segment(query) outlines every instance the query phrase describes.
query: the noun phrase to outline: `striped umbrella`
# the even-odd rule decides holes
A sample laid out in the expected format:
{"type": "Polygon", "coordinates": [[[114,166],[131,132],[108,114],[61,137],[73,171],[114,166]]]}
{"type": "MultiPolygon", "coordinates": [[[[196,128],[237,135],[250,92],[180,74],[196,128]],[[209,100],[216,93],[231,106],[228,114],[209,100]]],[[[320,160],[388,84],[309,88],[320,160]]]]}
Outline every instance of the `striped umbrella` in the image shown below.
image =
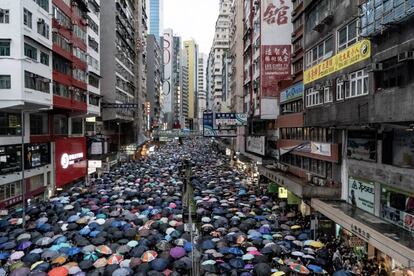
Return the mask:
{"type": "Polygon", "coordinates": [[[154,260],[155,260],[158,255],[156,251],[151,250],[144,252],[145,253],[141,256],[141,260],[144,262],[148,263],[154,260]]]}
{"type": "Polygon", "coordinates": [[[292,263],[289,267],[292,271],[302,274],[309,274],[310,272],[306,267],[300,264],[294,263],[292,263]]]}
{"type": "Polygon", "coordinates": [[[110,255],[112,254],[112,250],[107,246],[103,245],[99,246],[96,249],[97,252],[104,255],[110,255]]]}
{"type": "Polygon", "coordinates": [[[107,261],[108,265],[116,264],[120,264],[123,260],[124,259],[122,255],[116,254],[114,254],[110,256],[107,261]]]}

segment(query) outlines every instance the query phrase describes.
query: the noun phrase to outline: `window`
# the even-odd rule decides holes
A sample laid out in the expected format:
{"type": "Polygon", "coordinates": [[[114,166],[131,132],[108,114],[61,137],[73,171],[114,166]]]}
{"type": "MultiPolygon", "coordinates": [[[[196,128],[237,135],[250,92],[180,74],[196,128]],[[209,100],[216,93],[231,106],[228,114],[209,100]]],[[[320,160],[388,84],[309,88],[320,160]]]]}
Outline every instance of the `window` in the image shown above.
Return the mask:
{"type": "Polygon", "coordinates": [[[59,34],[54,32],[52,37],[53,41],[53,43],[57,45],[63,49],[68,52],[72,52],[71,47],[68,40],[59,34]]]}
{"type": "Polygon", "coordinates": [[[28,71],[25,71],[25,88],[31,89],[42,92],[46,93],[50,93],[50,79],[45,78],[39,75],[32,73],[28,71]]]}
{"type": "Polygon", "coordinates": [[[68,29],[71,28],[71,22],[70,18],[63,13],[60,9],[55,6],[53,6],[53,16],[55,19],[59,24],[60,25],[68,29]]]}
{"type": "Polygon", "coordinates": [[[43,174],[37,175],[30,178],[30,191],[36,191],[36,190],[41,188],[46,185],[44,185],[44,175],[43,174]]]}
{"type": "Polygon", "coordinates": [[[99,98],[98,96],[90,95],[89,96],[89,103],[90,105],[99,106],[99,98]]]}
{"type": "Polygon", "coordinates": [[[87,54],[79,48],[75,47],[73,49],[73,55],[82,61],[86,63],[87,61],[87,54]]]}
{"type": "Polygon", "coordinates": [[[25,43],[24,44],[24,50],[25,56],[30,58],[34,60],[37,60],[37,49],[29,44],[25,43]]]}
{"type": "Polygon", "coordinates": [[[324,87],[324,103],[328,103],[333,101],[332,91],[331,87],[324,87]]]}
{"type": "Polygon", "coordinates": [[[82,118],[73,118],[71,119],[72,123],[72,134],[83,134],[83,123],[82,118]]]}
{"type": "Polygon", "coordinates": [[[82,90],[76,89],[75,90],[73,94],[73,99],[76,101],[82,102],[86,103],[87,101],[86,93],[88,92],[82,90]]]}
{"type": "Polygon", "coordinates": [[[75,35],[77,37],[82,40],[82,41],[86,43],[86,32],[77,25],[74,25],[73,32],[75,35]]]}
{"type": "Polygon", "coordinates": [[[101,70],[100,69],[99,61],[91,56],[89,54],[88,57],[88,65],[92,67],[97,70],[101,70]]]}
{"type": "Polygon", "coordinates": [[[0,186],[0,201],[4,201],[8,199],[16,197],[22,195],[22,186],[21,181],[15,181],[15,182],[4,184],[0,186]]]}
{"type": "Polygon", "coordinates": [[[49,54],[42,52],[40,54],[40,62],[45,65],[48,66],[49,66],[49,54]]]}
{"type": "Polygon", "coordinates": [[[0,56],[10,56],[10,40],[0,40],[0,56]]]}
{"type": "Polygon", "coordinates": [[[84,82],[86,82],[86,72],[78,68],[74,69],[73,70],[73,77],[77,80],[84,82]]]}
{"type": "Polygon", "coordinates": [[[49,133],[48,128],[48,114],[42,113],[38,113],[36,114],[30,114],[30,134],[33,135],[44,135],[49,133]]]}
{"type": "Polygon", "coordinates": [[[0,135],[11,136],[21,135],[21,115],[16,113],[6,113],[2,112],[4,113],[0,113],[0,135]]]}
{"type": "Polygon", "coordinates": [[[320,93],[320,91],[313,88],[310,88],[306,90],[306,106],[309,107],[319,105],[323,103],[320,93]]]}
{"type": "Polygon", "coordinates": [[[53,85],[53,94],[59,96],[63,97],[70,98],[70,96],[69,87],[63,84],[57,83],[59,82],[54,82],[53,85]]]}
{"type": "Polygon", "coordinates": [[[8,24],[10,19],[10,15],[9,10],[4,9],[0,9],[0,23],[7,24],[8,24]]]}
{"type": "Polygon", "coordinates": [[[306,68],[309,68],[321,62],[326,59],[330,58],[333,54],[334,50],[334,43],[333,38],[332,36],[317,45],[310,50],[306,52],[306,68]]]}
{"type": "Polygon", "coordinates": [[[346,82],[340,79],[337,79],[336,90],[336,101],[343,100],[345,96],[345,91],[348,90],[349,90],[349,82],[346,81],[346,82]]]}
{"type": "Polygon", "coordinates": [[[90,73],[89,76],[89,84],[94,87],[99,88],[99,78],[90,73]]]}
{"type": "Polygon", "coordinates": [[[37,23],[37,32],[41,35],[48,39],[49,39],[49,34],[50,28],[48,24],[47,25],[44,19],[39,19],[37,23]]]}
{"type": "Polygon", "coordinates": [[[88,44],[94,51],[98,53],[99,51],[99,44],[98,41],[97,43],[95,39],[90,36],[88,36],[88,44]]]}
{"type": "Polygon", "coordinates": [[[32,28],[32,14],[29,10],[25,9],[24,10],[24,25],[25,25],[30,28],[32,28]]]}
{"type": "Polygon", "coordinates": [[[11,89],[11,75],[0,75],[0,89],[11,89]]]}
{"type": "Polygon", "coordinates": [[[348,47],[357,42],[358,38],[358,33],[357,20],[352,21],[352,22],[340,29],[339,28],[337,36],[338,38],[338,51],[340,51],[348,47]]]}
{"type": "Polygon", "coordinates": [[[65,59],[60,57],[61,56],[54,55],[53,58],[52,63],[53,61],[53,69],[63,74],[67,75],[71,75],[71,63],[65,59]]]}
{"type": "Polygon", "coordinates": [[[99,27],[88,15],[88,25],[92,31],[93,30],[98,36],[99,34],[99,27]]]}
{"type": "Polygon", "coordinates": [[[49,12],[49,0],[32,0],[35,2],[42,8],[46,11],[49,12]]]}
{"type": "Polygon", "coordinates": [[[348,98],[356,97],[360,96],[369,94],[368,81],[368,75],[365,70],[361,70],[350,74],[349,77],[350,89],[346,91],[345,95],[347,99],[348,98]]]}
{"type": "Polygon", "coordinates": [[[63,135],[67,135],[68,133],[68,119],[65,115],[59,114],[55,114],[53,117],[53,126],[54,134],[63,135]]]}

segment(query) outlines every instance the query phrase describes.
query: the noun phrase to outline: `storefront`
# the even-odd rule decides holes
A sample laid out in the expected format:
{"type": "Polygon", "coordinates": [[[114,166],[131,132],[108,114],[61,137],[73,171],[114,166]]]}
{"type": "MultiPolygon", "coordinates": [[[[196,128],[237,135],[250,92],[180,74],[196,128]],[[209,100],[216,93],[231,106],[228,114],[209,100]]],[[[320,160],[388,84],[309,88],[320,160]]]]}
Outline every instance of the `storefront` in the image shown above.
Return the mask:
{"type": "Polygon", "coordinates": [[[405,192],[394,189],[385,185],[382,185],[381,190],[380,204],[381,208],[381,217],[390,222],[410,232],[414,237],[414,193],[405,192]]]}
{"type": "Polygon", "coordinates": [[[61,189],[65,186],[70,184],[87,176],[86,144],[86,138],[82,137],[76,137],[68,138],[60,138],[55,141],[55,158],[56,188],[61,189]]]}

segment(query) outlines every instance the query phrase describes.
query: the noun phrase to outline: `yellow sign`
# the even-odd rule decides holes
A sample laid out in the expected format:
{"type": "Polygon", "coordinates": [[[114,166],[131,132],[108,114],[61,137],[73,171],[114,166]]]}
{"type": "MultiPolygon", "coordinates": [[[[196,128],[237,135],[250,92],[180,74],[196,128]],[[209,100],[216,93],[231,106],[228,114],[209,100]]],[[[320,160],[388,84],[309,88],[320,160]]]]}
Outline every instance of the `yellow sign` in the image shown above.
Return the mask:
{"type": "Polygon", "coordinates": [[[278,198],[283,199],[289,198],[288,197],[288,192],[286,188],[280,187],[279,186],[278,193],[278,198]]]}
{"type": "Polygon", "coordinates": [[[371,44],[369,40],[362,40],[332,57],[310,68],[304,72],[304,84],[307,84],[336,72],[368,58],[371,56],[371,44]]]}

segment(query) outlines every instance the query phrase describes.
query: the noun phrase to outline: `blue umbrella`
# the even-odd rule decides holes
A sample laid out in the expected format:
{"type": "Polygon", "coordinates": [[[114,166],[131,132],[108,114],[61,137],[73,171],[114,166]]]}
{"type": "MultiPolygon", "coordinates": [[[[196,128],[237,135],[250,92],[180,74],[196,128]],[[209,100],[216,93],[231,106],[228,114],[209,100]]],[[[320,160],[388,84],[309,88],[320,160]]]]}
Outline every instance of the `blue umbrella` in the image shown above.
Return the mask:
{"type": "Polygon", "coordinates": [[[154,260],[149,264],[151,264],[151,268],[157,271],[163,271],[168,267],[169,263],[167,259],[162,258],[158,258],[154,260]]]}
{"type": "Polygon", "coordinates": [[[299,240],[308,240],[309,239],[308,234],[304,233],[302,233],[296,238],[299,240]]]}
{"type": "Polygon", "coordinates": [[[229,261],[229,264],[233,267],[237,269],[240,269],[244,267],[245,265],[244,261],[240,258],[234,258],[229,261]]]}
{"type": "Polygon", "coordinates": [[[84,260],[88,260],[95,261],[98,259],[98,255],[94,252],[88,252],[90,253],[86,253],[84,256],[84,260]]]}
{"type": "Polygon", "coordinates": [[[352,273],[350,271],[340,270],[335,272],[334,271],[333,276],[352,276],[352,273]]]}
{"type": "Polygon", "coordinates": [[[9,258],[10,254],[7,252],[0,252],[0,260],[7,260],[9,258]]]}
{"type": "Polygon", "coordinates": [[[91,232],[90,231],[89,236],[93,238],[97,237],[97,235],[101,232],[96,230],[91,232]]]}
{"type": "Polygon", "coordinates": [[[112,227],[118,228],[122,226],[121,222],[119,221],[114,220],[111,224],[112,227]]]}
{"type": "Polygon", "coordinates": [[[76,255],[81,252],[81,249],[77,247],[72,247],[74,248],[69,248],[68,252],[67,250],[67,254],[68,256],[72,256],[76,255]]]}
{"type": "Polygon", "coordinates": [[[76,222],[76,221],[80,219],[81,218],[77,215],[73,215],[71,216],[67,219],[68,223],[76,222]]]}
{"type": "Polygon", "coordinates": [[[85,236],[87,235],[91,232],[90,228],[86,226],[87,227],[82,228],[79,232],[80,235],[85,236]]]}
{"type": "Polygon", "coordinates": [[[316,273],[323,273],[323,269],[319,266],[312,264],[311,264],[306,267],[316,273]]]}
{"type": "Polygon", "coordinates": [[[218,250],[221,254],[229,254],[229,248],[227,247],[223,247],[218,250]]]}
{"type": "Polygon", "coordinates": [[[46,233],[46,232],[50,232],[53,228],[50,224],[46,223],[40,225],[36,228],[40,231],[46,233]]]}
{"type": "Polygon", "coordinates": [[[56,238],[53,243],[53,244],[57,245],[62,243],[66,243],[67,242],[67,238],[65,236],[61,236],[57,238],[56,238]]]}
{"type": "Polygon", "coordinates": [[[229,248],[228,252],[229,254],[238,255],[244,255],[244,253],[240,248],[234,247],[230,247],[232,248],[229,248]]]}
{"type": "Polygon", "coordinates": [[[204,250],[206,250],[215,248],[215,244],[210,240],[206,240],[202,242],[201,248],[204,250]]]}

